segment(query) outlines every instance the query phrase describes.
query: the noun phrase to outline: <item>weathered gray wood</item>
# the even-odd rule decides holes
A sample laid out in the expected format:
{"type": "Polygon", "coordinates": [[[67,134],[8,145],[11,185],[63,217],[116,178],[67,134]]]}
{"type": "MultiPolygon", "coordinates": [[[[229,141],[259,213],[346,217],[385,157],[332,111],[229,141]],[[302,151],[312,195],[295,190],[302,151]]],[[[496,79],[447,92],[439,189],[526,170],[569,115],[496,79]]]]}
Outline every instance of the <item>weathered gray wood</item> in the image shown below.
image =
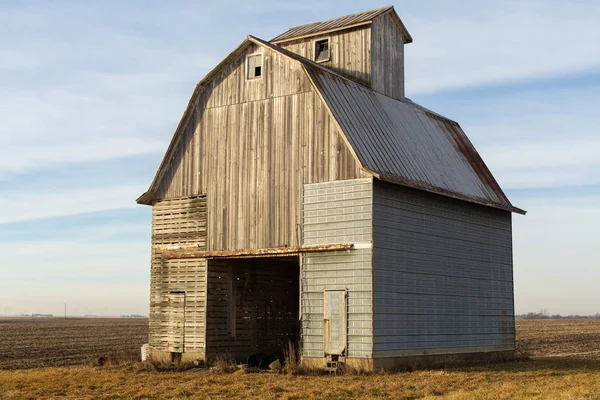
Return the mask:
{"type": "Polygon", "coordinates": [[[208,358],[227,353],[233,355],[242,360],[255,352],[282,352],[289,341],[296,341],[298,336],[299,266],[297,257],[280,258],[209,260],[206,351],[208,358]],[[232,293],[235,298],[229,298],[232,293]]]}
{"type": "Polygon", "coordinates": [[[182,136],[156,195],[160,200],[207,193],[207,250],[211,251],[289,247],[299,246],[296,226],[300,223],[300,187],[305,183],[347,179],[365,176],[324,105],[301,67],[282,55],[265,48],[252,46],[215,77],[209,88],[200,98],[193,117],[182,136]],[[247,81],[244,74],[245,55],[262,52],[265,60],[263,78],[247,81]]]}
{"type": "Polygon", "coordinates": [[[399,100],[404,99],[404,46],[406,38],[406,32],[395,13],[388,12],[374,18],[371,23],[357,27],[352,27],[342,30],[279,43],[281,47],[315,62],[315,42],[324,39],[329,39],[330,51],[330,60],[320,64],[369,87],[376,91],[399,100]]]}
{"type": "Polygon", "coordinates": [[[162,249],[172,246],[193,246],[199,249],[206,249],[206,197],[198,196],[191,198],[176,198],[159,202],[153,205],[152,235],[149,344],[151,348],[174,352],[193,351],[203,353],[205,342],[206,276],[206,259],[182,260],[165,260],[162,256],[162,249]]]}
{"type": "Polygon", "coordinates": [[[183,251],[175,252],[170,252],[171,250],[167,248],[163,249],[162,257],[165,259],[179,259],[202,258],[234,258],[241,257],[264,256],[291,255],[297,255],[303,253],[322,252],[340,250],[349,250],[353,248],[353,244],[328,244],[324,245],[305,246],[252,250],[224,251],[203,252],[199,251],[197,247],[190,251],[189,248],[182,248],[183,251]]]}
{"type": "Polygon", "coordinates": [[[308,59],[315,61],[314,45],[315,41],[329,38],[330,54],[330,61],[320,63],[320,64],[350,78],[360,82],[371,87],[371,29],[369,25],[352,28],[345,30],[283,43],[279,46],[308,59]]]}
{"type": "Polygon", "coordinates": [[[372,89],[393,98],[401,100],[404,98],[404,35],[397,22],[393,14],[387,13],[374,19],[371,26],[371,84],[372,89]]]}

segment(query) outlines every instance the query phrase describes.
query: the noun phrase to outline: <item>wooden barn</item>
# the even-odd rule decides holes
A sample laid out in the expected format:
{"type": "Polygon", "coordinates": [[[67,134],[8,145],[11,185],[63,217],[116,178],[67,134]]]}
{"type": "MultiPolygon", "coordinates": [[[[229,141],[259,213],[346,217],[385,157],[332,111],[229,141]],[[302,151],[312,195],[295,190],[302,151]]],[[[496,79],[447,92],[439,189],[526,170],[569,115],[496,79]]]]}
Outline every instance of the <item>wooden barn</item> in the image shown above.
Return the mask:
{"type": "Polygon", "coordinates": [[[357,363],[376,369],[417,361],[432,363],[467,358],[508,358],[515,350],[511,213],[526,213],[512,205],[458,124],[407,99],[404,88],[404,46],[413,40],[392,6],[293,28],[267,42],[251,35],[198,83],[151,185],[136,202],[152,206],[152,243],[149,344],[152,357],[173,360],[210,359],[227,352],[243,362],[251,354],[280,352],[289,341],[299,344],[303,363],[331,366],[338,362],[357,363]]]}

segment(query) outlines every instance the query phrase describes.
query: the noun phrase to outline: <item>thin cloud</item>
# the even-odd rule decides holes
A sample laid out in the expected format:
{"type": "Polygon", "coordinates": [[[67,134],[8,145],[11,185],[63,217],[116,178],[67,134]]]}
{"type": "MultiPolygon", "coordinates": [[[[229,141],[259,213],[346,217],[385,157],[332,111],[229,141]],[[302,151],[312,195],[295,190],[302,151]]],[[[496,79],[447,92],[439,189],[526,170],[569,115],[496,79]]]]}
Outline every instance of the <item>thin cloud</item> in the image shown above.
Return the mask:
{"type": "Polygon", "coordinates": [[[111,138],[105,139],[97,138],[81,143],[72,143],[52,144],[41,146],[13,146],[5,151],[0,151],[0,173],[12,172],[13,173],[34,170],[41,170],[66,164],[85,163],[96,161],[107,161],[113,159],[151,153],[159,153],[164,151],[164,142],[155,139],[131,138],[111,138]]]}
{"type": "Polygon", "coordinates": [[[496,1],[461,3],[463,13],[453,15],[427,14],[424,7],[418,10],[413,9],[405,21],[414,38],[414,43],[406,47],[407,96],[451,89],[479,87],[534,80],[600,70],[600,29],[597,22],[600,18],[600,8],[596,2],[537,2],[496,1]]]}
{"type": "Polygon", "coordinates": [[[74,188],[52,193],[30,191],[13,193],[9,196],[0,196],[0,208],[2,212],[0,216],[0,224],[34,220],[38,219],[51,218],[86,213],[102,211],[124,209],[138,207],[134,200],[141,194],[140,188],[135,186],[120,186],[93,188],[84,188],[74,184],[74,188]]]}

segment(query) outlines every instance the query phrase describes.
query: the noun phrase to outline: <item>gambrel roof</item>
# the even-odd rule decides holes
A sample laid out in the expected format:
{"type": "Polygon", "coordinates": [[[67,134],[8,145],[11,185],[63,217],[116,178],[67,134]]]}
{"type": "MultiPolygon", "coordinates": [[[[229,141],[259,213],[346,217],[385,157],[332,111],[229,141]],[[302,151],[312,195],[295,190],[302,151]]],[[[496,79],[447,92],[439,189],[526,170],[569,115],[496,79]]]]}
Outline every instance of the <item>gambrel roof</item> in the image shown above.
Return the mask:
{"type": "Polygon", "coordinates": [[[272,39],[270,43],[280,43],[292,40],[329,33],[341,30],[367,25],[371,23],[376,18],[387,13],[391,13],[397,23],[402,31],[404,38],[404,43],[412,43],[412,38],[403,24],[395,12],[393,6],[387,6],[381,8],[353,14],[335,18],[324,21],[317,22],[294,27],[272,39]]]}
{"type": "Polygon", "coordinates": [[[430,111],[407,99],[401,101],[376,92],[299,55],[249,35],[244,42],[198,84],[153,182],[148,191],[138,199],[138,203],[151,204],[153,200],[152,193],[162,177],[162,171],[170,159],[177,137],[190,113],[193,104],[203,87],[223,66],[243,52],[251,43],[268,48],[300,63],[357,157],[363,169],[378,179],[389,182],[508,211],[524,214],[524,210],[514,207],[510,202],[465,134],[457,123],[430,111]]]}

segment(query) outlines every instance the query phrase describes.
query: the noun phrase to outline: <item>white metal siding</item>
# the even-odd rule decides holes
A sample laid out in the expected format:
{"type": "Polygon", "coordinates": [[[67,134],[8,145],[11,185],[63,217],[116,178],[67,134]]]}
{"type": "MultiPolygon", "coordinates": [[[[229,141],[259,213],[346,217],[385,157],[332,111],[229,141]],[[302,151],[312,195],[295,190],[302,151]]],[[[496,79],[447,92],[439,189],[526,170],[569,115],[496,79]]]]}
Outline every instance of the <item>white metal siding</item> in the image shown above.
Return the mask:
{"type": "Polygon", "coordinates": [[[368,244],[352,250],[305,254],[302,258],[301,285],[301,297],[303,357],[320,357],[324,356],[323,330],[324,308],[324,290],[347,290],[347,340],[349,357],[372,357],[372,250],[369,246],[372,240],[372,181],[370,178],[303,185],[303,224],[302,229],[303,245],[311,245],[345,243],[357,243],[368,244]]]}
{"type": "Polygon", "coordinates": [[[374,245],[374,357],[410,355],[418,354],[463,352],[469,349],[478,351],[514,349],[514,315],[512,261],[511,213],[377,181],[374,184],[373,215],[374,245]]]}

